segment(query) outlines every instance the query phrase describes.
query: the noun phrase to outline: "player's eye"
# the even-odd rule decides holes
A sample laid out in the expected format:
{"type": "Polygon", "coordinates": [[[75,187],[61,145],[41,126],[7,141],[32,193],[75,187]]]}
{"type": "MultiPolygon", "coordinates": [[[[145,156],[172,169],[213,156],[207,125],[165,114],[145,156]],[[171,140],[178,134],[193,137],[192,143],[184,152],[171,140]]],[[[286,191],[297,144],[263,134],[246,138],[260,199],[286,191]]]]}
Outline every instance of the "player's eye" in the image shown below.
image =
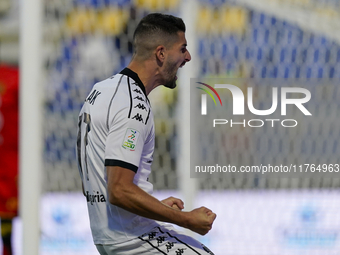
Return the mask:
{"type": "Polygon", "coordinates": [[[188,50],[186,48],[182,48],[181,52],[182,50],[182,53],[184,53],[188,50]]]}

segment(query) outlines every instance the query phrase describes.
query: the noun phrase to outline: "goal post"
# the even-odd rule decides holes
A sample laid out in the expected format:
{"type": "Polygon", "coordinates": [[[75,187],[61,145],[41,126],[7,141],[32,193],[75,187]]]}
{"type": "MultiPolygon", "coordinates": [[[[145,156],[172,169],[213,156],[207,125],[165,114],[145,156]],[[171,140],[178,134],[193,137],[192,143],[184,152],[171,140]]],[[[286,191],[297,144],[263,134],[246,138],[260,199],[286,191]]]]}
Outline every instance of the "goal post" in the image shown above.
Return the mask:
{"type": "Polygon", "coordinates": [[[42,186],[42,145],[43,137],[42,118],[43,114],[41,78],[42,64],[41,40],[42,36],[42,0],[33,0],[29,1],[21,1],[20,12],[20,77],[20,135],[19,144],[20,148],[19,159],[19,171],[20,175],[19,190],[19,201],[20,216],[22,223],[22,255],[35,255],[39,254],[40,231],[40,220],[39,216],[40,206],[40,198],[42,186]]]}
{"type": "Polygon", "coordinates": [[[181,2],[180,15],[186,25],[186,38],[188,45],[188,49],[191,55],[192,60],[185,65],[185,70],[179,72],[178,88],[177,121],[179,136],[178,145],[179,143],[177,170],[178,186],[185,202],[185,206],[186,210],[191,210],[194,206],[194,202],[197,190],[197,180],[190,177],[190,100],[189,102],[190,94],[190,78],[194,78],[198,76],[197,59],[198,61],[196,39],[195,34],[196,28],[195,24],[197,16],[198,1],[194,0],[190,0],[181,2]],[[186,11],[190,9],[190,12],[186,11]]]}

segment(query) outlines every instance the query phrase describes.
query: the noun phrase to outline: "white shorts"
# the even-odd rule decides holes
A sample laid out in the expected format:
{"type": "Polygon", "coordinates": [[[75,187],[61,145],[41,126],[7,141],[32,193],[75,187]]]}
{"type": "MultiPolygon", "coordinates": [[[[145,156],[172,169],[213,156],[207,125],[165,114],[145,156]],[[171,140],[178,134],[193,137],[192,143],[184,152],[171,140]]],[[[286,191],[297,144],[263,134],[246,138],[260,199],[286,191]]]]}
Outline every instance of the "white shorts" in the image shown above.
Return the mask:
{"type": "Polygon", "coordinates": [[[188,236],[181,234],[177,232],[171,227],[163,226],[159,226],[161,227],[156,227],[149,232],[142,235],[137,238],[128,241],[123,243],[112,245],[103,245],[97,244],[96,246],[98,250],[101,255],[126,255],[155,254],[178,255],[195,255],[199,254],[204,255],[214,255],[209,249],[202,244],[196,240],[188,236]]]}

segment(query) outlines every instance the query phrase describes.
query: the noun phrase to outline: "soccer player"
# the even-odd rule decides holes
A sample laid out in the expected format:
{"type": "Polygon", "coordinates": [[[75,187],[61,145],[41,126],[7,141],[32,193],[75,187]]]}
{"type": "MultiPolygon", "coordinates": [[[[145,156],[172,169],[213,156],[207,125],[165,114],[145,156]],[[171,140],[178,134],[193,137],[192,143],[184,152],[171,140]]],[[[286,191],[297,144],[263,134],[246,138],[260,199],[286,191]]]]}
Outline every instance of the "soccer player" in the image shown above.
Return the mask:
{"type": "Polygon", "coordinates": [[[182,211],[183,203],[180,199],[172,197],[160,201],[152,196],[153,186],[148,180],[151,169],[155,135],[153,115],[150,103],[147,96],[155,88],[161,84],[169,88],[176,88],[177,70],[192,58],[186,47],[185,26],[182,19],[169,15],[156,13],[148,15],[141,20],[134,33],[134,55],[129,65],[118,74],[96,84],[86,99],[79,115],[79,127],[77,143],[77,155],[78,165],[83,185],[83,191],[86,196],[91,228],[94,242],[101,255],[139,254],[213,254],[209,249],[194,239],[176,232],[170,222],[204,235],[211,229],[216,216],[210,209],[203,207],[187,212],[182,211]]]}

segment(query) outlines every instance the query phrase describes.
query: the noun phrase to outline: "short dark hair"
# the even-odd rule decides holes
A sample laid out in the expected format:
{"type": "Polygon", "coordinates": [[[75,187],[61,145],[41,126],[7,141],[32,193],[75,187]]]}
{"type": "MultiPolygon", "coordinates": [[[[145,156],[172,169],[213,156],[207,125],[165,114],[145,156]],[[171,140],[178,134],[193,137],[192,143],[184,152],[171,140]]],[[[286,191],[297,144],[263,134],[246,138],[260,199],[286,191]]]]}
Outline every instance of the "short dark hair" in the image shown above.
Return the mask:
{"type": "Polygon", "coordinates": [[[139,23],[134,33],[133,40],[134,50],[136,55],[143,58],[147,58],[156,47],[162,44],[166,46],[166,47],[170,47],[171,45],[177,37],[179,32],[185,32],[186,28],[184,23],[182,19],[174,16],[165,14],[157,13],[151,13],[143,18],[139,23]]]}

